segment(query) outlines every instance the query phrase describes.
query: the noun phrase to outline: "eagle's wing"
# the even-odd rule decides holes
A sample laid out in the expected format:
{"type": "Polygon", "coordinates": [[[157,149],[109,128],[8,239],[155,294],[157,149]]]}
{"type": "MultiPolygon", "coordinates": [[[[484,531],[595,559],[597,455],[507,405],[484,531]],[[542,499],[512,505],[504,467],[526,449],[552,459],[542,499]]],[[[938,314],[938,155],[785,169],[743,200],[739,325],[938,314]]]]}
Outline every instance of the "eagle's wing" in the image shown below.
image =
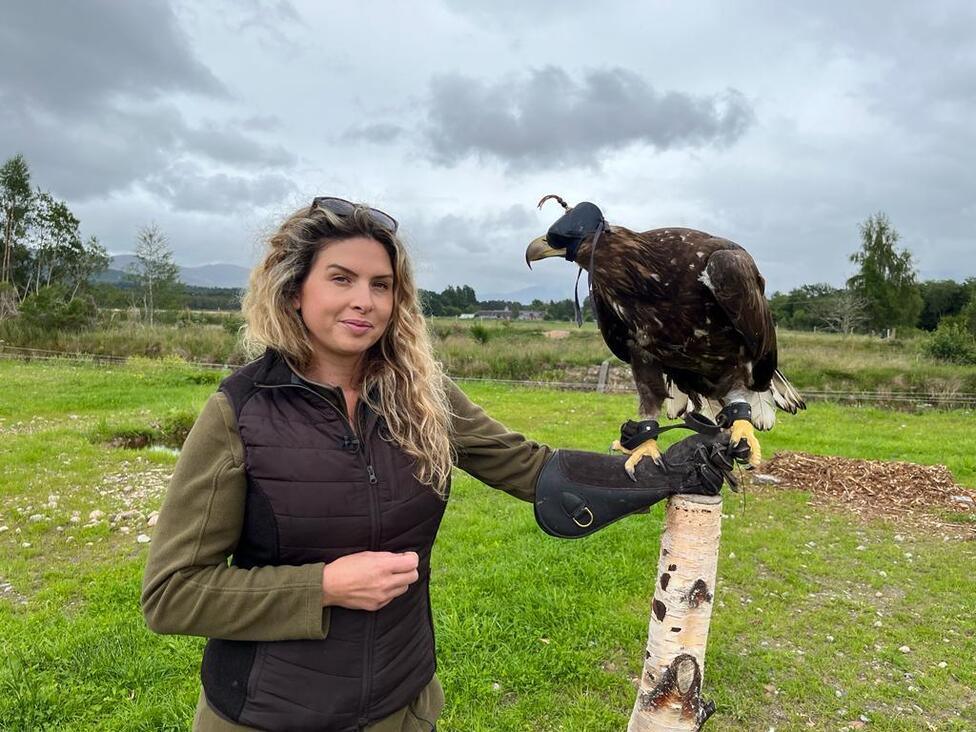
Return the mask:
{"type": "Polygon", "coordinates": [[[747,344],[753,363],[754,383],[767,385],[776,367],[776,338],[772,315],[764,294],[765,282],[754,262],[745,250],[737,247],[719,250],[711,254],[700,280],[711,290],[716,300],[747,344]]]}
{"type": "Polygon", "coordinates": [[[626,363],[631,363],[630,349],[627,342],[630,336],[630,329],[622,318],[614,312],[612,306],[600,292],[600,288],[593,286],[591,293],[591,298],[598,326],[605,341],[613,354],[626,363]]]}

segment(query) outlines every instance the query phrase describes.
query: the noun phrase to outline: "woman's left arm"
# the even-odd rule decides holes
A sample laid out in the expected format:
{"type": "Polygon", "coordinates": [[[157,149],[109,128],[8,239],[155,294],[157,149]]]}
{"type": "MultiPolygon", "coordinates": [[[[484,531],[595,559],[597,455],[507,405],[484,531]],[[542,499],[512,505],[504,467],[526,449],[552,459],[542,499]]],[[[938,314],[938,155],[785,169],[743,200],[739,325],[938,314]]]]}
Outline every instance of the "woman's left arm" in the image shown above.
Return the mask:
{"type": "Polygon", "coordinates": [[[538,475],[554,451],[549,446],[529,439],[493,419],[479,406],[473,403],[453,381],[446,379],[446,389],[454,416],[452,425],[454,444],[457,454],[457,466],[479,480],[525,501],[533,502],[538,475]]]}

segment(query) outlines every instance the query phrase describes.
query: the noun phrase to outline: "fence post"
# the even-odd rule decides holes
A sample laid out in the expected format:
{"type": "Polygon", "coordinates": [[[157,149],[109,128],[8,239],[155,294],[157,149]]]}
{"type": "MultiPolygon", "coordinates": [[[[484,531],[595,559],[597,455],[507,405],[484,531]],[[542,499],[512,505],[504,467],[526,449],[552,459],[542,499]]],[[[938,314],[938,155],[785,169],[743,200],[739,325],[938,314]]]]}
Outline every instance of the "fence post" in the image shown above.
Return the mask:
{"type": "Polygon", "coordinates": [[[611,359],[606,359],[601,364],[598,374],[598,382],[596,392],[606,392],[608,388],[609,374],[611,359]]]}

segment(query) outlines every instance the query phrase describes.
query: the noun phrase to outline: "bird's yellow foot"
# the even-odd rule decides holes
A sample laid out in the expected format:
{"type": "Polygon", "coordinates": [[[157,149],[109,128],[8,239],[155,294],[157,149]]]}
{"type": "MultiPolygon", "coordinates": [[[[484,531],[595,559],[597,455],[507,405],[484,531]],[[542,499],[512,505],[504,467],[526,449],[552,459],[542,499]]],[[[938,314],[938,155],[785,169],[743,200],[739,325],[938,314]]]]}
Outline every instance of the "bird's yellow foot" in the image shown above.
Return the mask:
{"type": "Polygon", "coordinates": [[[624,466],[626,471],[632,480],[636,480],[635,470],[638,463],[645,457],[650,457],[657,466],[663,469],[665,467],[662,459],[662,455],[655,439],[651,439],[642,443],[633,450],[629,450],[621,445],[619,440],[615,440],[611,446],[612,450],[621,452],[629,456],[624,466]]]}
{"type": "Polygon", "coordinates": [[[734,421],[731,427],[730,444],[735,445],[745,438],[750,448],[749,461],[749,468],[757,468],[761,462],[761,448],[757,438],[755,436],[753,426],[750,421],[743,419],[734,421]]]}

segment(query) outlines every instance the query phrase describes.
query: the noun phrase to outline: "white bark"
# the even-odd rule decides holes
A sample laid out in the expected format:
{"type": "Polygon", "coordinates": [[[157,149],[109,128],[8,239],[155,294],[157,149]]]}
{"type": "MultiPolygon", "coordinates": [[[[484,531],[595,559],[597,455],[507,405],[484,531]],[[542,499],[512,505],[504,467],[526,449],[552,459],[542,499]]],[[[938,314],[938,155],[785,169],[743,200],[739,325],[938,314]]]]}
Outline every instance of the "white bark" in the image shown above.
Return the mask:
{"type": "Polygon", "coordinates": [[[717,568],[722,506],[721,497],[678,495],[668,501],[648,633],[648,640],[638,693],[627,732],[686,732],[699,730],[715,707],[700,697],[706,645],[711,615],[717,568]]]}

